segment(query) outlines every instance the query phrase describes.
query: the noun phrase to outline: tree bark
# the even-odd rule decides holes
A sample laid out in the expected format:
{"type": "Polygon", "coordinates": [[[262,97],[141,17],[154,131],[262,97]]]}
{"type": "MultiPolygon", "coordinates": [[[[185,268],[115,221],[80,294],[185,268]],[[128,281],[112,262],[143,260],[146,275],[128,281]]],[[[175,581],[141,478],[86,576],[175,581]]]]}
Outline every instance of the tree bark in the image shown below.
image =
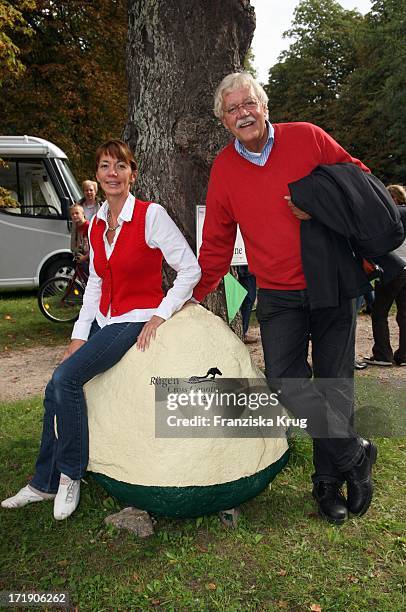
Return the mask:
{"type": "MultiPolygon", "coordinates": [[[[155,201],[163,205],[180,228],[193,249],[196,245],[195,206],[205,202],[210,167],[215,156],[230,138],[226,131],[214,116],[212,111],[214,90],[226,74],[241,70],[245,56],[250,46],[255,26],[255,12],[248,0],[129,0],[129,30],[127,52],[127,69],[129,85],[129,100],[128,119],[123,136],[134,151],[139,164],[139,174],[136,190],[140,198],[155,201]]],[[[207,307],[226,319],[224,291],[219,290],[207,298],[207,307]]]]}

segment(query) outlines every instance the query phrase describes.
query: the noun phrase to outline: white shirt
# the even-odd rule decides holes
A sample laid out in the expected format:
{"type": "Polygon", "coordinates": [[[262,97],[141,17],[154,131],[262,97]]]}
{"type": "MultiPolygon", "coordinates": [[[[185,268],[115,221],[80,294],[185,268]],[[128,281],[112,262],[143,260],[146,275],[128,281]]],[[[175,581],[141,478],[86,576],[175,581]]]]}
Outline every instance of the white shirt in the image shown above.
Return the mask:
{"type": "MultiPolygon", "coordinates": [[[[183,235],[163,207],[155,203],[151,203],[147,210],[145,221],[145,241],[150,248],[156,248],[160,249],[166,262],[178,273],[173,285],[168,291],[157,308],[145,309],[135,309],[119,316],[112,317],[109,311],[106,317],[99,310],[101,294],[102,279],[97,275],[94,266],[94,253],[90,244],[89,276],[79,317],[73,328],[72,339],[78,339],[87,340],[94,318],[100,327],[115,323],[148,321],[154,315],[167,319],[182,307],[185,302],[190,299],[194,287],[201,278],[201,270],[196,258],[183,235]]],[[[89,229],[89,236],[95,218],[103,219],[106,223],[106,229],[103,236],[106,256],[109,259],[118,240],[123,223],[131,220],[135,203],[135,197],[130,193],[117,220],[119,226],[116,231],[114,239],[111,245],[107,242],[107,215],[108,205],[105,201],[97,214],[91,221],[89,229]]],[[[136,277],[132,282],[137,282],[136,277]]]]}
{"type": "Polygon", "coordinates": [[[273,147],[274,143],[274,129],[272,124],[266,119],[266,124],[268,132],[268,137],[266,142],[262,151],[258,153],[250,151],[236,138],[234,142],[234,146],[237,152],[240,155],[248,161],[256,165],[260,166],[264,166],[266,163],[273,147]]]}

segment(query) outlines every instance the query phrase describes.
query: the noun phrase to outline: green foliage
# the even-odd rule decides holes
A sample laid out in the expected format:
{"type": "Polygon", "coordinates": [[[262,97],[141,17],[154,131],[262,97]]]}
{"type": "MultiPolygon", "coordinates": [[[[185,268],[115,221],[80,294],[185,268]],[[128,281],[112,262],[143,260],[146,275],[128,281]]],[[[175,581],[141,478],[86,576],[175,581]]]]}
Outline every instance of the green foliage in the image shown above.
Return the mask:
{"type": "Polygon", "coordinates": [[[346,149],[363,160],[385,182],[406,182],[406,146],[405,142],[406,120],[404,110],[406,99],[406,0],[378,0],[373,4],[371,12],[363,18],[358,12],[344,10],[337,2],[328,0],[301,0],[295,12],[292,27],[287,33],[294,41],[288,50],[281,55],[278,63],[270,69],[267,88],[271,118],[275,121],[310,121],[318,124],[331,133],[346,149]]]}
{"type": "Polygon", "coordinates": [[[15,8],[10,1],[5,0],[0,0],[0,87],[4,80],[11,78],[18,78],[24,73],[24,66],[20,59],[20,50],[13,40],[16,33],[26,36],[31,36],[32,32],[23,16],[22,11],[32,10],[35,6],[35,0],[21,0],[15,8]]]}
{"type": "Polygon", "coordinates": [[[255,62],[255,56],[251,46],[250,47],[244,60],[244,70],[249,73],[255,78],[257,78],[257,72],[254,66],[255,62]]]}
{"type": "Polygon", "coordinates": [[[405,45],[406,29],[406,0],[380,0],[373,4],[371,12],[366,16],[365,25],[359,40],[359,62],[343,88],[343,94],[337,105],[337,113],[342,124],[348,126],[347,133],[352,145],[356,143],[360,154],[367,160],[374,172],[388,182],[406,182],[406,149],[404,136],[406,129],[406,120],[404,112],[404,105],[406,101],[406,53],[405,45]]]}
{"type": "Polygon", "coordinates": [[[127,90],[125,71],[125,47],[127,35],[127,0],[100,0],[96,2],[84,2],[80,0],[36,0],[34,9],[29,9],[18,0],[13,0],[8,4],[21,8],[21,14],[32,35],[29,39],[24,33],[16,32],[13,43],[18,47],[21,61],[25,67],[25,72],[18,80],[11,78],[6,80],[0,90],[2,101],[2,134],[29,134],[53,141],[65,151],[79,180],[94,177],[93,161],[95,147],[109,137],[120,137],[126,120],[127,90]]]}
{"type": "Polygon", "coordinates": [[[338,2],[327,0],[302,0],[295,11],[292,28],[283,34],[295,40],[289,49],[281,54],[279,62],[269,71],[269,81],[266,89],[270,100],[269,105],[273,121],[309,121],[320,124],[327,129],[331,128],[325,120],[339,95],[343,81],[351,71],[355,62],[355,32],[363,18],[356,12],[344,10],[338,2]]]}

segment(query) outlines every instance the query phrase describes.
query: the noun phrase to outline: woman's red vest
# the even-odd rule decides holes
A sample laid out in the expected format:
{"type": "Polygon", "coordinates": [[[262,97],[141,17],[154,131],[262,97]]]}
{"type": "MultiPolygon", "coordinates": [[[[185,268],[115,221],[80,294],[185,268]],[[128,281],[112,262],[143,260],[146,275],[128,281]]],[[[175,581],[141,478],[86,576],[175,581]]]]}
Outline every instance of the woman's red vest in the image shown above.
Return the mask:
{"type": "Polygon", "coordinates": [[[145,241],[145,216],[150,203],[136,200],[131,221],[123,223],[112,254],[108,260],[106,256],[103,236],[106,225],[104,220],[96,217],[91,228],[90,239],[94,254],[94,265],[96,273],[102,280],[102,290],[99,308],[101,313],[106,316],[110,307],[111,316],[120,316],[134,309],[149,309],[158,307],[163,298],[162,283],[162,254],[160,250],[150,248],[145,241]]]}

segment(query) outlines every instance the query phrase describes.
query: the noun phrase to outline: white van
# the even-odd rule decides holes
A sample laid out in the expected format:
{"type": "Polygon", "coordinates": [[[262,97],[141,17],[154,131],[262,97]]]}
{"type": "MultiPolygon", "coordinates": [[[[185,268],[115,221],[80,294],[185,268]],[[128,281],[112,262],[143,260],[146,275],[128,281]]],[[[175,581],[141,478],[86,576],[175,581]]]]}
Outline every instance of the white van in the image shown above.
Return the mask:
{"type": "Polygon", "coordinates": [[[29,136],[0,136],[0,288],[11,288],[36,287],[47,278],[59,274],[69,273],[72,268],[72,258],[70,248],[70,223],[68,210],[71,205],[80,200],[82,194],[74,177],[67,163],[67,158],[63,151],[53,144],[45,140],[29,136]]]}

